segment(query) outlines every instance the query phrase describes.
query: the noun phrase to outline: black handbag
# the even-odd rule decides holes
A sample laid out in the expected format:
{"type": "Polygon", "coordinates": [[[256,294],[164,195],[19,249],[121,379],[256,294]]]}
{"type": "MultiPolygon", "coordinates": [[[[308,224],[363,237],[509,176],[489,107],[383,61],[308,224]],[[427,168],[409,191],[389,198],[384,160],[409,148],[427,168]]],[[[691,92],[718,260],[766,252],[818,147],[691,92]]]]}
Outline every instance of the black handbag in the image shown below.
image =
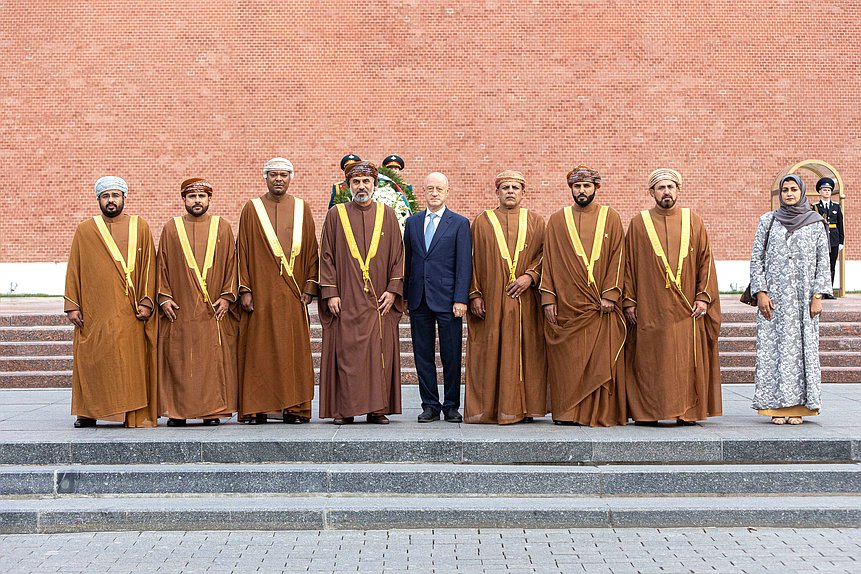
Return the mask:
{"type": "MultiPolygon", "coordinates": [[[[747,287],[743,293],[740,297],[740,302],[753,307],[758,307],[757,299],[751,295],[750,282],[747,287]]],[[[766,252],[771,229],[774,222],[774,216],[769,225],[767,233],[763,250],[763,260],[765,257],[766,252]]]]}

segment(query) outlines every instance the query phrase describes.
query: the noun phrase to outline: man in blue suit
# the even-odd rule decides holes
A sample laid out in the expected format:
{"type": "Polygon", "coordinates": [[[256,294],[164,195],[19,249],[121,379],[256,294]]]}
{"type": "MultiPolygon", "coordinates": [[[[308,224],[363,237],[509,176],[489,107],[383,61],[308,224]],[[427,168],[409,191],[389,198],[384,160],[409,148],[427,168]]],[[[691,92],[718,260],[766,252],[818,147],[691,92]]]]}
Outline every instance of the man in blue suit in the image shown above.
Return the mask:
{"type": "Polygon", "coordinates": [[[449,190],[449,182],[444,174],[435,172],[426,176],[423,187],[427,208],[406,219],[404,236],[405,252],[405,272],[404,291],[408,301],[413,345],[423,411],[418,417],[418,423],[439,420],[441,411],[448,422],[463,422],[459,411],[462,357],[463,318],[466,312],[472,268],[470,227],[466,218],[446,208],[445,204],[449,190]],[[435,323],[439,330],[440,352],[443,367],[444,397],[441,405],[439,398],[435,357],[435,323]]]}

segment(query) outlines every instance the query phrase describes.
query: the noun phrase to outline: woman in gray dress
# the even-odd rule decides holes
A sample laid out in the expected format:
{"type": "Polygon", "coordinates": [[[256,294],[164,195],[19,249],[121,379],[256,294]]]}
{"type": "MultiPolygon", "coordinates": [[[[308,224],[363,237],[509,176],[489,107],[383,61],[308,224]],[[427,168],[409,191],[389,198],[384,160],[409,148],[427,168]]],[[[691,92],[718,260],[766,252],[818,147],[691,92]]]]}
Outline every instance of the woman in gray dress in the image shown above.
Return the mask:
{"type": "Polygon", "coordinates": [[[822,310],[821,295],[831,293],[828,238],[822,217],[811,208],[805,193],[805,185],[799,176],[792,174],[781,179],[779,195],[780,208],[760,217],[750,261],[751,293],[757,300],[757,349],[753,408],[763,415],[772,417],[773,424],[801,424],[804,416],[818,415],[821,404],[821,371],[819,357],[819,316],[822,310]]]}

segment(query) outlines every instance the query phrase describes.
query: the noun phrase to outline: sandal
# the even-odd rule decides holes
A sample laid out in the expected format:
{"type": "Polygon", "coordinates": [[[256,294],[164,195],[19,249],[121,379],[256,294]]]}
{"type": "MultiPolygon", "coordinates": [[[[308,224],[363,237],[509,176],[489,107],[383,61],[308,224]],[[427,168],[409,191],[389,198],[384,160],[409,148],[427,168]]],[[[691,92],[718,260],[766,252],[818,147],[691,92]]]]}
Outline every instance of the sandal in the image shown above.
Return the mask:
{"type": "Polygon", "coordinates": [[[773,424],[778,425],[782,425],[786,423],[788,418],[784,417],[772,417],[771,422],[773,424]]]}
{"type": "Polygon", "coordinates": [[[802,417],[789,417],[787,420],[788,424],[793,425],[800,425],[804,422],[803,421],[802,417]]]}

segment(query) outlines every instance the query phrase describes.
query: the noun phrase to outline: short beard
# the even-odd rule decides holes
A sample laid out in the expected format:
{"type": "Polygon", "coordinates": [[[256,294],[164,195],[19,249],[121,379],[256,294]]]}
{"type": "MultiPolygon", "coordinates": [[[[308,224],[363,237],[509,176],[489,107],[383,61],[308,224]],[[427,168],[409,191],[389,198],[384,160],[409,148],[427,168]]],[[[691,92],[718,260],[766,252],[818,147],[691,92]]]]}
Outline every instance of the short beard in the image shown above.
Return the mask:
{"type": "Polygon", "coordinates": [[[675,206],[676,200],[672,198],[668,198],[666,199],[661,199],[661,200],[657,202],[658,206],[664,209],[669,209],[675,206]],[[670,201],[669,205],[664,205],[662,204],[666,201],[670,201]]]}
{"type": "Polygon", "coordinates": [[[116,217],[121,214],[124,208],[122,204],[117,206],[117,211],[113,213],[107,212],[103,206],[99,203],[101,212],[104,216],[108,218],[112,218],[116,217]]]}
{"type": "Polygon", "coordinates": [[[574,200],[576,204],[580,207],[587,207],[594,199],[596,194],[595,193],[588,195],[585,199],[581,199],[579,194],[574,196],[574,200]]]}
{"type": "Polygon", "coordinates": [[[199,217],[205,214],[208,210],[209,206],[207,205],[208,206],[203,206],[203,211],[198,215],[193,212],[193,205],[191,208],[187,206],[186,207],[187,212],[194,217],[199,217]]]}
{"type": "Polygon", "coordinates": [[[353,193],[351,190],[352,200],[354,201],[358,201],[362,202],[367,200],[368,199],[372,199],[374,194],[374,190],[372,190],[367,194],[368,198],[364,200],[359,200],[358,197],[359,193],[353,193]]]}

